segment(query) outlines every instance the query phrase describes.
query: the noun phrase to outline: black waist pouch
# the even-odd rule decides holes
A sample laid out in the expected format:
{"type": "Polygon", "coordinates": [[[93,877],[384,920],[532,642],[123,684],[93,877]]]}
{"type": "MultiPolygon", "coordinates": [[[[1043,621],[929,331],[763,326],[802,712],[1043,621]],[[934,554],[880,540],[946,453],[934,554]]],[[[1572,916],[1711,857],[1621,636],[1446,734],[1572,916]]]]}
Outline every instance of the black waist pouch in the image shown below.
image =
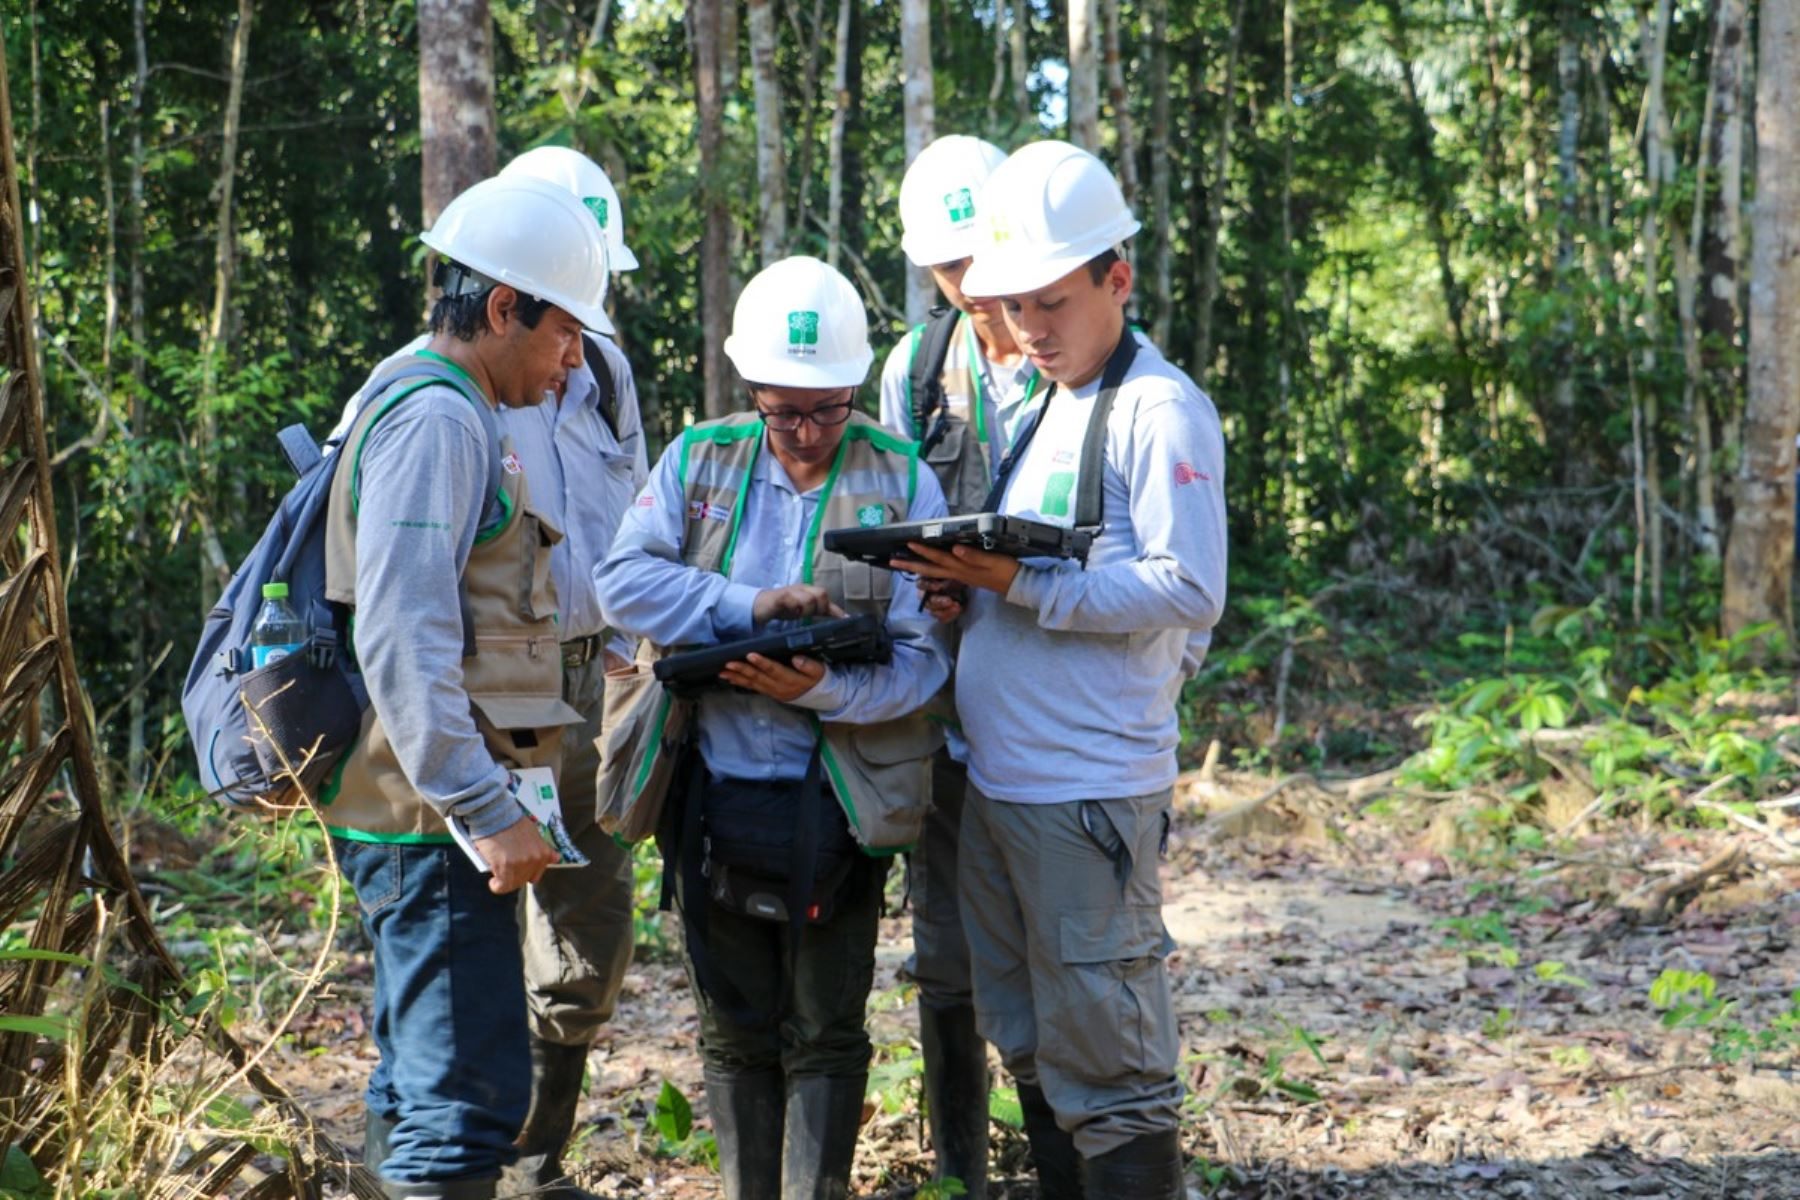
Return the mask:
{"type": "Polygon", "coordinates": [[[788,911],[792,898],[804,898],[806,920],[816,923],[830,919],[836,897],[861,856],[843,812],[814,769],[802,780],[754,781],[705,777],[700,807],[704,831],[705,870],[712,899],[727,911],[786,922],[797,915],[788,911]]]}

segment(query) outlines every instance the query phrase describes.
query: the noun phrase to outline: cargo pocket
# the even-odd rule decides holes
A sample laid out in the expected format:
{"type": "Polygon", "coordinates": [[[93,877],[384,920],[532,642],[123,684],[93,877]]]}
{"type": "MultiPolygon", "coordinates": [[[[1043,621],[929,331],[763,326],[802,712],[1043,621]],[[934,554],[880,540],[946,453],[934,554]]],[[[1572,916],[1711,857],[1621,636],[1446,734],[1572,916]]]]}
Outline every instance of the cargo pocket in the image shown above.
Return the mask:
{"type": "Polygon", "coordinates": [[[674,768],[673,754],[683,737],[693,704],[675,699],[655,677],[652,664],[641,646],[637,660],[626,668],[605,672],[602,727],[594,746],[598,755],[596,783],[596,821],[603,831],[629,842],[641,841],[655,831],[674,768]]]}
{"type": "Polygon", "coordinates": [[[929,799],[930,757],[943,742],[942,728],[915,714],[895,720],[866,725],[835,725],[826,727],[828,763],[834,770],[834,786],[857,840],[867,849],[878,852],[905,849],[918,841],[929,799]],[[846,795],[838,777],[854,794],[846,795]]]}
{"type": "Polygon", "coordinates": [[[488,728],[483,729],[491,751],[504,765],[520,767],[545,766],[556,767],[560,764],[561,727],[582,722],[582,715],[557,696],[534,694],[471,692],[471,703],[488,728]]]}
{"type": "Polygon", "coordinates": [[[1179,1048],[1164,960],[1171,946],[1157,906],[1069,911],[1060,916],[1060,958],[1062,967],[1040,1020],[1049,1027],[1040,1031],[1040,1055],[1077,1078],[1097,1082],[1131,1076],[1168,1074],[1175,1069],[1179,1048]]]}
{"type": "Polygon", "coordinates": [[[847,604],[878,602],[885,606],[892,596],[894,572],[889,569],[858,561],[845,560],[842,566],[842,594],[847,604]]]}
{"type": "Polygon", "coordinates": [[[518,542],[519,554],[518,612],[527,621],[543,621],[557,616],[560,607],[551,578],[551,548],[564,536],[535,511],[527,507],[521,512],[518,542]]]}

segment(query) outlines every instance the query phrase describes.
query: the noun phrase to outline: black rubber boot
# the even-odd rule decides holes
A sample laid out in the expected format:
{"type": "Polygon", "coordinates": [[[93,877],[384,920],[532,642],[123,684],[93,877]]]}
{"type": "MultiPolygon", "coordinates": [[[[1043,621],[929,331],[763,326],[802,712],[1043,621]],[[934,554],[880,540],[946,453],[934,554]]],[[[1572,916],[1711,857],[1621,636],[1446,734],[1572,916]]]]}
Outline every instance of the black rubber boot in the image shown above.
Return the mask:
{"type": "Polygon", "coordinates": [[[521,1156],[502,1172],[497,1194],[501,1198],[530,1195],[546,1200],[599,1200],[595,1195],[575,1186],[563,1168],[561,1157],[573,1130],[582,1090],[588,1046],[553,1043],[531,1036],[532,1083],[531,1101],[525,1123],[516,1141],[521,1156]]]}
{"type": "Polygon", "coordinates": [[[1086,1195],[1094,1200],[1181,1200],[1185,1193],[1184,1174],[1178,1131],[1172,1129],[1156,1133],[1141,1135],[1104,1154],[1085,1160],[1086,1195]]]}
{"type": "Polygon", "coordinates": [[[990,1081],[985,1043],[977,1033],[975,1013],[969,1005],[935,1010],[921,1003],[919,1010],[926,1105],[933,1151],[935,1179],[956,1178],[962,1182],[968,1200],[986,1199],[989,1137],[988,1108],[990,1081]]]}
{"type": "Polygon", "coordinates": [[[391,1135],[398,1122],[397,1118],[386,1116],[365,1108],[365,1127],[363,1145],[363,1166],[371,1172],[377,1172],[390,1153],[391,1135]]]}
{"type": "Polygon", "coordinates": [[[776,1069],[739,1073],[707,1065],[704,1071],[704,1084],[719,1156],[719,1164],[726,1200],[780,1200],[781,1154],[786,1097],[782,1073],[776,1069]]]}
{"type": "Polygon", "coordinates": [[[811,1076],[788,1080],[783,1151],[781,1200],[841,1200],[849,1194],[849,1179],[860,1126],[867,1075],[850,1077],[811,1076]]]}
{"type": "Polygon", "coordinates": [[[1074,1145],[1072,1136],[1057,1125],[1054,1112],[1041,1089],[1035,1085],[1020,1084],[1017,1089],[1034,1168],[1038,1176],[1038,1200],[1084,1200],[1080,1156],[1074,1145]]]}
{"type": "Polygon", "coordinates": [[[382,1181],[382,1190],[389,1200],[494,1200],[498,1181],[492,1176],[478,1178],[461,1178],[439,1181],[413,1182],[382,1181]]]}

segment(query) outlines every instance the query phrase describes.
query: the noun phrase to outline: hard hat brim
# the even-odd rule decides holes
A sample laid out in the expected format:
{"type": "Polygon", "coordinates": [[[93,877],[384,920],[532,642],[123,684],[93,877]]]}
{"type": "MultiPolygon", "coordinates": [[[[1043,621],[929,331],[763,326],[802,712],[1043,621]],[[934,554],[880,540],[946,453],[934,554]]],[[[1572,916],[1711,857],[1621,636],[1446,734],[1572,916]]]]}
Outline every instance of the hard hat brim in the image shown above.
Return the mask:
{"type": "Polygon", "coordinates": [[[743,344],[742,340],[733,335],[726,338],[723,349],[744,382],[786,387],[827,388],[860,386],[866,379],[874,358],[873,350],[867,350],[848,362],[818,363],[785,354],[769,354],[743,344]]]}
{"type": "Polygon", "coordinates": [[[458,262],[486,276],[519,292],[553,304],[575,317],[587,329],[609,336],[616,334],[616,329],[602,306],[579,302],[567,297],[549,294],[543,289],[518,280],[514,273],[497,264],[481,260],[481,256],[464,253],[460,256],[434,238],[432,231],[426,231],[420,239],[426,246],[453,262],[458,262]]]}
{"type": "Polygon", "coordinates": [[[1026,294],[1047,287],[1138,232],[1142,224],[1132,219],[1113,230],[1105,230],[1103,235],[1048,252],[1043,248],[1025,244],[1013,252],[983,250],[976,253],[959,286],[965,296],[982,299],[1026,294]]]}
{"type": "Polygon", "coordinates": [[[621,243],[618,248],[617,254],[610,264],[611,268],[616,272],[626,272],[638,269],[641,263],[628,246],[621,243]]]}
{"type": "Polygon", "coordinates": [[[978,244],[975,229],[963,230],[935,236],[913,233],[903,234],[901,241],[902,250],[915,267],[926,267],[958,261],[974,254],[978,244]]]}

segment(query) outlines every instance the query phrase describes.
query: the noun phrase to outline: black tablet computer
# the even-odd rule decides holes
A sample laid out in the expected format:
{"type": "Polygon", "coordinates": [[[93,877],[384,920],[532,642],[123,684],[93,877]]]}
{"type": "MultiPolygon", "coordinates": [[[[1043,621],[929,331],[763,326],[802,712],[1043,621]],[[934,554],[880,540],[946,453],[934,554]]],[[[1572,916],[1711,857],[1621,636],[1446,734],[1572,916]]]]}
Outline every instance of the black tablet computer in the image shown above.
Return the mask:
{"type": "Polygon", "coordinates": [[[892,639],[883,622],[873,615],[863,614],[850,617],[820,620],[808,625],[755,635],[744,639],[672,654],[654,663],[653,669],[657,679],[678,695],[691,695],[713,688],[729,687],[718,675],[727,663],[745,660],[752,653],[787,663],[799,655],[833,663],[887,663],[892,657],[892,639]]]}
{"type": "Polygon", "coordinates": [[[916,522],[893,523],[863,528],[844,528],[825,531],[823,547],[845,557],[884,567],[895,557],[908,557],[907,542],[917,542],[932,546],[969,545],[1018,558],[1035,557],[1074,558],[1085,562],[1093,535],[1089,530],[1067,528],[1042,522],[990,513],[983,513],[916,522]]]}

